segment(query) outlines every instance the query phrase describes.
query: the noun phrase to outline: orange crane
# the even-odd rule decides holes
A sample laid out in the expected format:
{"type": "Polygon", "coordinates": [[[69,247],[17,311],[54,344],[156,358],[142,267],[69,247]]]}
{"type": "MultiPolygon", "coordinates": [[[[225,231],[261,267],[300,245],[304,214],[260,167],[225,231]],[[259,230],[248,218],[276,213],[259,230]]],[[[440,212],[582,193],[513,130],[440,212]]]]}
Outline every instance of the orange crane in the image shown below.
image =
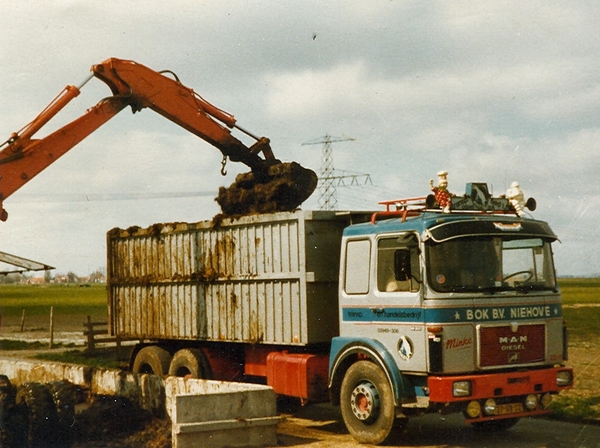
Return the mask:
{"type": "Polygon", "coordinates": [[[145,108],[151,109],[218,148],[223,153],[223,173],[227,159],[247,165],[251,170],[251,176],[245,175],[242,188],[256,194],[239,194],[240,184],[234,183],[230,188],[234,194],[224,194],[228,191],[219,192],[218,201],[226,214],[268,211],[291,210],[297,207],[313,193],[317,183],[317,176],[313,171],[302,167],[295,163],[284,164],[275,158],[267,138],[256,136],[238,125],[234,116],[212,105],[191,89],[182,84],[174,73],[169,71],[157,72],[133,61],[111,58],[92,67],[90,77],[78,87],[69,85],[31,122],[13,134],[0,147],[0,220],[5,221],[8,215],[3,206],[3,201],[127,106],[135,113],[145,108]],[[72,100],[79,95],[81,88],[94,76],[108,85],[113,95],[100,101],[78,118],[44,138],[37,139],[33,136],[72,100]],[[249,148],[230,133],[233,127],[257,140],[249,148]],[[227,204],[225,199],[239,203],[227,204]],[[266,209],[259,204],[270,204],[266,209]]]}

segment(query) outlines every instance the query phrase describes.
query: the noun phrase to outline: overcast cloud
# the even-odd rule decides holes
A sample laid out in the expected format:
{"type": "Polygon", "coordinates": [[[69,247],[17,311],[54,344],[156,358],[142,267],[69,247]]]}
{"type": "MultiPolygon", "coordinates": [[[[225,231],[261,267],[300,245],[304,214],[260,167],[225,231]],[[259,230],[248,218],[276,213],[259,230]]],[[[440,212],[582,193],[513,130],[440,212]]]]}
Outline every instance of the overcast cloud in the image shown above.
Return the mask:
{"type": "MultiPolygon", "coordinates": [[[[374,185],[337,188],[338,208],[374,209],[378,200],[427,195],[429,181],[441,169],[449,171],[449,190],[462,195],[466,181],[487,181],[499,195],[515,180],[539,203],[534,217],[548,221],[561,240],[555,247],[557,270],[560,275],[594,275],[599,273],[600,189],[596,177],[600,163],[600,42],[598,35],[600,4],[595,1],[449,1],[195,1],[159,2],[61,0],[52,2],[0,0],[0,22],[2,29],[0,80],[0,130],[2,142],[36,116],[65,85],[82,83],[92,65],[111,57],[133,60],[156,70],[171,69],[188,86],[217,106],[235,115],[240,126],[270,138],[277,158],[297,161],[319,172],[322,145],[303,145],[327,134],[356,139],[333,144],[335,168],[370,175],[374,185]]],[[[219,185],[229,185],[244,167],[228,163],[228,176],[220,177],[220,151],[147,109],[133,116],[128,108],[3,203],[9,214],[8,222],[0,223],[0,250],[56,266],[58,272],[85,275],[105,265],[105,233],[113,227],[145,226],[157,222],[211,219],[219,210],[214,200],[219,185]]],[[[105,84],[93,79],[41,136],[75,118],[110,93],[105,84]]],[[[302,207],[318,209],[318,191],[302,207]]]]}

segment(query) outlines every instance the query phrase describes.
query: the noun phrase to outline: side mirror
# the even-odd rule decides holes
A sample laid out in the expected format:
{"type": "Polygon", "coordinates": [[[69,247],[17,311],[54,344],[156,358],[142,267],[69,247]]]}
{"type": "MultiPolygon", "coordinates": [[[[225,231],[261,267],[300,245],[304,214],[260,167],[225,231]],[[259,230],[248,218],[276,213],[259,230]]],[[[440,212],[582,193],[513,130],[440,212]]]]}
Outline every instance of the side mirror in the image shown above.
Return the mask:
{"type": "Polygon", "coordinates": [[[411,261],[410,252],[408,248],[402,248],[395,251],[394,256],[394,265],[395,281],[408,281],[411,277],[411,261]]]}

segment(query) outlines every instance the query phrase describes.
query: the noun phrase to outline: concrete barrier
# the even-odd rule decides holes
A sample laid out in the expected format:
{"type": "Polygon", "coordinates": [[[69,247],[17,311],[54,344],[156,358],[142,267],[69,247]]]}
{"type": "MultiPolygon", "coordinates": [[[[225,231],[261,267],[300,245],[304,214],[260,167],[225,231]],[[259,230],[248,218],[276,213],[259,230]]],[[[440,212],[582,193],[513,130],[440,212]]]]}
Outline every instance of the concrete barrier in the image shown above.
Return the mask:
{"type": "Polygon", "coordinates": [[[66,380],[78,385],[89,386],[89,381],[92,375],[93,368],[89,367],[69,364],[40,361],[5,359],[0,359],[0,374],[4,374],[10,379],[13,384],[22,384],[28,382],[37,382],[44,383],[57,380],[66,380]]]}
{"type": "Polygon", "coordinates": [[[276,410],[276,399],[272,388],[259,385],[170,377],[162,377],[62,363],[32,360],[0,359],[0,374],[6,375],[14,385],[30,382],[46,383],[58,380],[65,380],[88,389],[94,394],[123,396],[159,417],[169,416],[173,424],[173,448],[183,448],[202,446],[208,439],[210,447],[261,446],[277,444],[276,432],[279,421],[276,410]]]}
{"type": "Polygon", "coordinates": [[[167,410],[165,406],[165,389],[163,379],[153,375],[141,375],[115,370],[103,369],[87,366],[47,361],[27,360],[0,359],[0,374],[6,375],[14,385],[30,382],[46,383],[58,380],[65,380],[90,390],[93,395],[115,395],[125,397],[134,403],[158,416],[164,416],[167,410]]]}
{"type": "Polygon", "coordinates": [[[276,399],[274,391],[270,387],[238,383],[192,380],[168,376],[165,380],[167,403],[167,409],[171,409],[173,445],[174,448],[189,448],[201,446],[226,447],[273,446],[277,445],[277,427],[279,420],[276,409],[276,399]]]}
{"type": "Polygon", "coordinates": [[[151,411],[155,416],[164,417],[166,412],[170,416],[169,408],[166,406],[165,387],[163,378],[155,375],[141,374],[136,374],[122,371],[105,369],[93,369],[89,379],[89,384],[88,386],[93,394],[114,395],[125,397],[142,408],[151,411]]]}

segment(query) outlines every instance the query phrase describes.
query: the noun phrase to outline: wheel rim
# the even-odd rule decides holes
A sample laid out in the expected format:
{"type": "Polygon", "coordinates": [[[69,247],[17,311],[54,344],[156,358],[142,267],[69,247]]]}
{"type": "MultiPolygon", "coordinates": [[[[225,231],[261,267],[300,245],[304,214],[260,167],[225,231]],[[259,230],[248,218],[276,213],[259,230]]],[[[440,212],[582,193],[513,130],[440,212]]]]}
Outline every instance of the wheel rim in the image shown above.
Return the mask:
{"type": "Polygon", "coordinates": [[[352,392],[350,403],[353,414],[357,419],[366,423],[370,422],[376,419],[380,411],[380,403],[378,391],[374,385],[370,382],[366,381],[357,385],[352,392]]]}

